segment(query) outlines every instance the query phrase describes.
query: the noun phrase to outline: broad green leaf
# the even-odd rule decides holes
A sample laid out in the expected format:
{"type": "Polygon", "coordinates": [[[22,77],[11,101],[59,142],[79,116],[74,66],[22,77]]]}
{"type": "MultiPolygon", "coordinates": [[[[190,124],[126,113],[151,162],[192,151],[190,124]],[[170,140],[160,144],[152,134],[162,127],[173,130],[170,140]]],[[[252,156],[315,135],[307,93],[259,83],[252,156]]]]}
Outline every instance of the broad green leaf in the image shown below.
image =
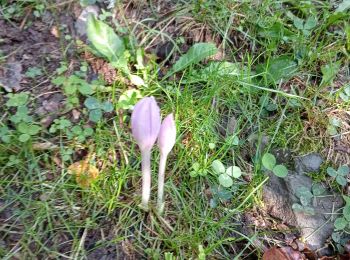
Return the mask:
{"type": "Polygon", "coordinates": [[[113,111],[114,108],[111,102],[107,101],[103,102],[101,105],[101,109],[106,112],[108,113],[113,111]]]}
{"type": "Polygon", "coordinates": [[[235,166],[231,166],[226,169],[226,174],[234,178],[239,178],[242,174],[241,169],[239,167],[235,166]]]}
{"type": "Polygon", "coordinates": [[[231,192],[226,189],[219,189],[217,193],[217,195],[220,199],[225,201],[230,200],[233,196],[232,192],[231,192]]]}
{"type": "Polygon", "coordinates": [[[304,206],[303,208],[303,212],[308,215],[314,215],[315,213],[315,212],[314,208],[308,206],[304,206]]]}
{"type": "Polygon", "coordinates": [[[339,61],[337,62],[324,65],[321,67],[321,71],[323,75],[321,86],[324,86],[328,84],[332,84],[333,80],[337,74],[340,68],[341,63],[339,61]]]}
{"type": "Polygon", "coordinates": [[[275,156],[269,153],[265,153],[262,158],[262,163],[265,168],[271,171],[272,171],[276,164],[276,160],[275,156]]]}
{"type": "Polygon", "coordinates": [[[287,79],[294,75],[294,74],[297,70],[297,64],[293,58],[289,56],[285,55],[271,59],[268,63],[264,64],[260,64],[257,68],[257,72],[262,74],[266,73],[266,78],[268,83],[271,84],[279,82],[282,79],[287,79]]]}
{"type": "Polygon", "coordinates": [[[122,108],[123,109],[131,109],[136,103],[138,99],[142,98],[142,96],[139,90],[135,89],[130,89],[123,92],[118,101],[118,107],[122,108]]]}
{"type": "Polygon", "coordinates": [[[306,19],[304,26],[305,31],[306,30],[310,30],[314,28],[317,24],[317,21],[315,17],[311,16],[310,17],[306,19]]]}
{"type": "Polygon", "coordinates": [[[74,126],[73,126],[71,130],[75,135],[79,135],[82,134],[83,131],[81,127],[82,126],[76,125],[74,126]]]}
{"type": "Polygon", "coordinates": [[[91,14],[88,19],[87,26],[87,35],[89,40],[98,51],[110,61],[117,61],[119,57],[123,55],[125,48],[124,44],[121,38],[116,34],[112,28],[103,22],[98,20],[91,14]]]}
{"type": "Polygon", "coordinates": [[[202,176],[206,176],[207,174],[207,170],[203,169],[204,170],[199,170],[198,173],[198,175],[202,176]]]}
{"type": "Polygon", "coordinates": [[[218,178],[220,185],[221,185],[226,188],[227,188],[233,185],[233,179],[232,181],[231,177],[224,173],[225,174],[220,174],[220,176],[218,178]]]}
{"type": "Polygon", "coordinates": [[[192,164],[192,169],[195,171],[199,171],[200,167],[200,164],[197,162],[196,162],[192,164]]]}
{"type": "Polygon", "coordinates": [[[349,167],[347,165],[343,165],[339,167],[337,172],[339,172],[337,173],[343,176],[345,176],[349,174],[349,167]]]}
{"type": "Polygon", "coordinates": [[[208,57],[216,54],[218,50],[215,45],[216,44],[210,43],[196,43],[190,48],[186,54],[182,55],[178,61],[177,61],[166,75],[166,78],[177,72],[178,72],[193,64],[196,64],[208,57]]]}
{"type": "Polygon", "coordinates": [[[100,103],[96,98],[92,97],[89,97],[85,100],[84,104],[89,110],[98,109],[102,106],[101,105],[100,103]]]}
{"type": "Polygon", "coordinates": [[[346,203],[346,205],[349,205],[350,207],[350,197],[345,195],[342,196],[343,198],[346,203]]]}
{"type": "Polygon", "coordinates": [[[88,127],[86,128],[85,128],[83,132],[84,136],[88,137],[86,136],[92,136],[94,132],[94,130],[92,128],[88,127]]]}
{"type": "Polygon", "coordinates": [[[9,135],[2,135],[1,138],[2,142],[7,143],[9,143],[11,140],[11,136],[9,135]]]}
{"type": "Polygon", "coordinates": [[[345,218],[341,217],[339,218],[337,218],[334,223],[334,228],[335,226],[336,230],[341,230],[345,229],[346,225],[347,227],[348,222],[345,218]]]}
{"type": "Polygon", "coordinates": [[[89,116],[89,120],[93,122],[98,122],[102,117],[102,110],[100,109],[92,109],[94,110],[90,110],[89,116]]]}
{"type": "Polygon", "coordinates": [[[347,220],[348,221],[350,222],[350,205],[347,203],[343,209],[343,215],[347,220]]]}
{"type": "Polygon", "coordinates": [[[94,93],[94,91],[91,85],[86,83],[84,84],[83,84],[78,88],[79,92],[83,95],[90,95],[94,93]]]}
{"type": "Polygon", "coordinates": [[[22,142],[26,142],[30,139],[30,135],[28,134],[21,134],[19,137],[19,141],[22,142]]]}
{"type": "Polygon", "coordinates": [[[26,104],[29,98],[29,94],[26,92],[22,92],[14,94],[10,93],[6,95],[9,98],[6,103],[6,106],[11,107],[15,107],[22,106],[26,104]]]}
{"type": "Polygon", "coordinates": [[[319,196],[325,193],[326,191],[326,189],[322,186],[323,185],[319,183],[315,183],[312,187],[312,192],[314,196],[319,196]]]}
{"type": "Polygon", "coordinates": [[[283,178],[287,176],[288,174],[288,169],[283,165],[278,165],[273,168],[273,173],[277,176],[283,178]]]}
{"type": "Polygon", "coordinates": [[[298,198],[302,198],[302,197],[306,198],[310,200],[313,196],[314,195],[310,192],[309,188],[308,188],[304,186],[301,187],[300,187],[296,190],[296,194],[295,194],[298,198]]]}
{"type": "Polygon", "coordinates": [[[192,171],[189,173],[191,177],[196,177],[198,174],[198,172],[196,171],[192,171]]]}
{"type": "Polygon", "coordinates": [[[17,127],[18,131],[24,134],[28,134],[29,129],[29,125],[23,122],[21,122],[17,127]]]}
{"type": "Polygon", "coordinates": [[[336,177],[336,182],[340,185],[344,187],[345,185],[346,187],[347,181],[343,176],[339,175],[336,177]]]}
{"type": "Polygon", "coordinates": [[[327,174],[332,177],[336,177],[337,176],[337,172],[334,168],[330,167],[328,167],[327,170],[327,174]]]}
{"type": "Polygon", "coordinates": [[[333,232],[332,235],[332,239],[335,241],[333,242],[340,243],[341,237],[341,233],[339,232],[333,232]]]}
{"type": "Polygon", "coordinates": [[[31,125],[28,130],[28,134],[33,135],[35,135],[39,133],[41,129],[41,127],[37,125],[31,125]]]}
{"type": "Polygon", "coordinates": [[[335,13],[340,12],[344,12],[348,9],[350,9],[350,0],[343,0],[338,6],[338,7],[335,11],[335,13]]]}
{"type": "Polygon", "coordinates": [[[214,160],[211,165],[213,170],[216,174],[224,173],[225,171],[225,167],[222,163],[222,162],[218,160],[214,160]]]}

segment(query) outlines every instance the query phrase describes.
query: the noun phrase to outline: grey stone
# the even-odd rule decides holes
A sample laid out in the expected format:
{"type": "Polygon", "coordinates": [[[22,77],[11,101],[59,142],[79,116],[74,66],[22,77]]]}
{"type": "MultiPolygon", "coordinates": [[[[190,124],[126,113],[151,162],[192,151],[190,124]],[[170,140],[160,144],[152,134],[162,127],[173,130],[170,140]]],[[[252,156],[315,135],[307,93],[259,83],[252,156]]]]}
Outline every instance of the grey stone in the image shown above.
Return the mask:
{"type": "Polygon", "coordinates": [[[99,11],[99,7],[95,5],[89,5],[84,8],[78,18],[75,24],[75,28],[78,35],[81,36],[86,36],[87,32],[87,20],[89,15],[92,14],[95,16],[98,16],[99,11]]]}
{"type": "Polygon", "coordinates": [[[13,62],[9,62],[3,65],[1,70],[1,67],[0,70],[0,86],[1,86],[8,92],[19,91],[21,88],[20,83],[23,77],[22,70],[22,65],[20,62],[14,61],[13,62]]]}
{"type": "Polygon", "coordinates": [[[323,160],[321,156],[319,154],[315,153],[311,153],[306,155],[298,157],[295,160],[295,167],[296,171],[300,174],[304,173],[315,172],[319,171],[320,167],[323,162],[323,160]]]}
{"type": "Polygon", "coordinates": [[[281,220],[288,225],[296,227],[300,232],[301,235],[312,250],[316,250],[324,247],[326,241],[331,235],[334,229],[332,220],[330,219],[333,213],[342,207],[343,203],[341,196],[337,194],[330,194],[326,196],[315,197],[312,206],[315,210],[315,214],[309,215],[303,212],[293,210],[291,206],[295,203],[300,203],[299,199],[295,196],[297,189],[303,186],[306,187],[311,191],[313,183],[311,178],[303,174],[299,174],[295,172],[290,172],[286,178],[280,178],[271,174],[269,181],[263,190],[263,199],[267,210],[270,215],[281,220]]]}

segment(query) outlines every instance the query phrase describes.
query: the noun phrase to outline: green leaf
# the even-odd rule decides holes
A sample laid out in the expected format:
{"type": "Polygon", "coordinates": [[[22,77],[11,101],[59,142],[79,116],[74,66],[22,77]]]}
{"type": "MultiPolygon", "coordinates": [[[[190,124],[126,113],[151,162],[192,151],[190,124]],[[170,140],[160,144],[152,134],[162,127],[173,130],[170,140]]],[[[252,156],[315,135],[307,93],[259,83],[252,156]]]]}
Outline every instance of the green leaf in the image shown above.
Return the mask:
{"type": "Polygon", "coordinates": [[[25,143],[23,142],[27,142],[30,138],[30,135],[28,134],[21,134],[19,137],[19,141],[25,143]]]}
{"type": "Polygon", "coordinates": [[[262,158],[262,163],[265,168],[271,171],[273,170],[276,164],[276,159],[274,155],[269,153],[265,153],[262,158]]]}
{"type": "Polygon", "coordinates": [[[349,173],[349,167],[347,165],[343,165],[339,167],[337,172],[339,172],[337,173],[343,176],[347,176],[349,173]]]}
{"type": "Polygon", "coordinates": [[[336,230],[341,230],[345,229],[346,225],[347,227],[348,222],[345,218],[341,217],[339,218],[337,218],[334,223],[334,226],[336,230]]]}
{"type": "Polygon", "coordinates": [[[225,173],[225,166],[221,163],[222,162],[218,160],[214,160],[211,165],[212,168],[215,173],[218,174],[225,173]]]}
{"type": "Polygon", "coordinates": [[[118,101],[118,107],[122,108],[123,109],[131,109],[136,103],[138,99],[142,98],[142,96],[139,90],[135,89],[131,89],[123,92],[118,101]]]}
{"type": "Polygon", "coordinates": [[[335,13],[340,12],[344,12],[348,9],[350,9],[350,0],[343,0],[338,6],[338,7],[335,11],[335,13]]]}
{"type": "Polygon", "coordinates": [[[186,54],[182,55],[178,61],[177,61],[166,75],[165,78],[166,78],[177,72],[178,72],[193,64],[196,64],[208,57],[216,54],[218,50],[215,45],[216,44],[210,43],[196,43],[190,48],[186,54]]]}
{"type": "Polygon", "coordinates": [[[113,111],[114,109],[114,108],[111,102],[107,101],[103,102],[101,105],[101,109],[108,113],[113,111]]]}
{"type": "Polygon", "coordinates": [[[288,174],[288,169],[283,165],[278,165],[273,168],[273,173],[277,176],[283,178],[287,176],[288,174]]]}
{"type": "Polygon", "coordinates": [[[85,137],[90,136],[92,136],[94,132],[94,130],[92,128],[88,127],[89,128],[85,128],[83,132],[83,133],[85,137]]]}
{"type": "Polygon", "coordinates": [[[333,232],[332,235],[332,239],[335,241],[333,242],[340,243],[341,237],[341,233],[339,232],[333,232]]]}
{"type": "Polygon", "coordinates": [[[317,20],[314,16],[310,16],[310,17],[306,19],[304,26],[305,31],[306,30],[310,30],[314,28],[317,24],[317,20]]]}
{"type": "Polygon", "coordinates": [[[326,191],[326,189],[322,186],[323,185],[319,183],[315,183],[312,187],[312,192],[314,196],[319,196],[325,193],[326,191]]]}
{"type": "Polygon", "coordinates": [[[227,168],[226,173],[228,175],[234,178],[239,178],[242,174],[241,169],[239,167],[235,166],[231,166],[227,168]]]}
{"type": "Polygon", "coordinates": [[[190,174],[191,177],[196,177],[198,174],[198,172],[196,171],[191,171],[190,174]]]}
{"type": "Polygon", "coordinates": [[[328,167],[327,170],[327,174],[332,177],[336,177],[337,176],[337,172],[334,168],[330,167],[328,167]]]}
{"type": "Polygon", "coordinates": [[[93,97],[89,97],[85,100],[84,105],[90,110],[99,109],[101,106],[100,102],[95,98],[93,97]]]}
{"type": "Polygon", "coordinates": [[[20,132],[26,134],[29,132],[29,125],[23,122],[22,121],[19,125],[18,123],[17,130],[20,132]]]}
{"type": "Polygon", "coordinates": [[[71,130],[75,135],[79,135],[82,134],[83,130],[82,129],[79,125],[74,125],[76,126],[73,126],[71,130]]]}
{"type": "Polygon", "coordinates": [[[333,80],[337,74],[340,68],[341,63],[339,60],[338,62],[327,64],[322,66],[321,69],[323,76],[321,84],[323,86],[328,84],[332,84],[333,80]]]}
{"type": "Polygon", "coordinates": [[[307,187],[303,186],[301,187],[300,187],[296,190],[296,194],[295,194],[299,199],[303,198],[307,200],[312,200],[310,199],[314,196],[313,195],[307,187]]]}
{"type": "Polygon", "coordinates": [[[308,206],[304,206],[303,208],[303,212],[308,215],[314,215],[315,213],[315,212],[314,208],[308,206]]]}
{"type": "Polygon", "coordinates": [[[350,222],[350,206],[348,203],[343,209],[343,215],[347,220],[348,221],[350,222]]]}
{"type": "Polygon", "coordinates": [[[269,84],[273,84],[278,82],[282,79],[287,79],[294,75],[294,74],[297,70],[297,64],[292,57],[284,55],[271,59],[268,63],[264,64],[260,64],[257,68],[257,73],[262,73],[262,74],[266,73],[266,77],[267,81],[269,84]]]}
{"type": "Polygon", "coordinates": [[[28,134],[31,135],[35,135],[39,133],[41,129],[41,127],[37,125],[30,125],[29,129],[28,130],[28,134]]]}
{"type": "Polygon", "coordinates": [[[121,38],[115,33],[113,29],[103,22],[98,20],[92,15],[88,16],[87,29],[87,35],[89,40],[96,49],[104,56],[110,61],[117,61],[119,57],[123,55],[125,48],[124,44],[121,38]]]}
{"type": "Polygon", "coordinates": [[[198,172],[200,168],[200,164],[197,162],[196,162],[192,164],[192,169],[197,172],[197,170],[198,172]]]}
{"type": "Polygon", "coordinates": [[[222,186],[227,188],[233,185],[233,179],[232,181],[231,177],[224,173],[225,174],[220,174],[220,176],[218,178],[220,185],[222,185],[222,186]]]}
{"type": "Polygon", "coordinates": [[[339,175],[336,177],[336,182],[340,185],[344,187],[345,185],[346,187],[347,181],[343,176],[339,175]]]}
{"type": "Polygon", "coordinates": [[[78,88],[79,92],[83,95],[90,95],[94,93],[94,91],[91,85],[86,83],[84,84],[83,84],[78,88]]]}
{"type": "Polygon", "coordinates": [[[71,84],[66,84],[68,85],[64,85],[63,89],[65,94],[68,95],[72,95],[76,93],[77,89],[77,85],[71,84]]]}
{"type": "Polygon", "coordinates": [[[342,196],[347,206],[348,204],[350,207],[350,197],[345,195],[342,196]]]}
{"type": "Polygon", "coordinates": [[[14,94],[11,93],[6,95],[9,99],[7,100],[6,105],[9,107],[13,107],[24,106],[27,102],[29,98],[29,94],[26,92],[23,92],[14,94]]]}
{"type": "Polygon", "coordinates": [[[30,78],[35,78],[37,76],[41,76],[43,74],[41,69],[37,67],[31,67],[26,71],[25,75],[30,78]]]}
{"type": "Polygon", "coordinates": [[[98,122],[102,117],[102,110],[100,109],[92,109],[94,110],[90,110],[89,116],[89,120],[93,122],[98,122]]]}

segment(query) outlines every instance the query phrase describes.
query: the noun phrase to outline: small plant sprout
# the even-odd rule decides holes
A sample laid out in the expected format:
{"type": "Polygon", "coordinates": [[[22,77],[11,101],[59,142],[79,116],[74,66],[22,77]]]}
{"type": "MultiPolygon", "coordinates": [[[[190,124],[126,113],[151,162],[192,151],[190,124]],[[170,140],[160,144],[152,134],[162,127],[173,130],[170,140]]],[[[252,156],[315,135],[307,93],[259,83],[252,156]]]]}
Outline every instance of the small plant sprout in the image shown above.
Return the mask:
{"type": "Polygon", "coordinates": [[[160,109],[158,106],[154,97],[145,97],[138,102],[135,106],[131,116],[131,123],[132,133],[138,145],[141,152],[142,162],[142,200],[141,207],[146,210],[148,210],[148,202],[150,197],[151,181],[151,169],[150,165],[151,155],[151,150],[155,143],[157,139],[160,130],[161,122],[160,109]]]}
{"type": "Polygon", "coordinates": [[[176,127],[174,119],[173,114],[169,114],[163,121],[160,130],[158,138],[158,144],[160,151],[159,176],[158,174],[158,189],[157,208],[159,213],[162,213],[164,208],[164,185],[165,173],[166,163],[167,157],[174,145],[176,140],[176,127]]]}

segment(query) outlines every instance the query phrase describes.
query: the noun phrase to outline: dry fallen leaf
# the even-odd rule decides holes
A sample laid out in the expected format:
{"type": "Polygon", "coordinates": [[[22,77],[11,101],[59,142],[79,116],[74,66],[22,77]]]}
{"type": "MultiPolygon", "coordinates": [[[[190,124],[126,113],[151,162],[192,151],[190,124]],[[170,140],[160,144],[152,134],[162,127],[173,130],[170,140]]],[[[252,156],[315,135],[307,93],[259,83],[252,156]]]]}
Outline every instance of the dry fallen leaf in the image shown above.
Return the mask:
{"type": "Polygon", "coordinates": [[[97,178],[99,174],[99,170],[93,165],[89,164],[88,160],[83,160],[74,163],[68,167],[68,171],[76,176],[76,181],[80,186],[84,187],[88,187],[91,183],[93,181],[97,178]]]}
{"type": "Polygon", "coordinates": [[[265,252],[263,256],[263,260],[304,260],[305,258],[300,252],[296,251],[292,248],[288,246],[286,247],[278,248],[274,247],[269,249],[265,252]]]}

